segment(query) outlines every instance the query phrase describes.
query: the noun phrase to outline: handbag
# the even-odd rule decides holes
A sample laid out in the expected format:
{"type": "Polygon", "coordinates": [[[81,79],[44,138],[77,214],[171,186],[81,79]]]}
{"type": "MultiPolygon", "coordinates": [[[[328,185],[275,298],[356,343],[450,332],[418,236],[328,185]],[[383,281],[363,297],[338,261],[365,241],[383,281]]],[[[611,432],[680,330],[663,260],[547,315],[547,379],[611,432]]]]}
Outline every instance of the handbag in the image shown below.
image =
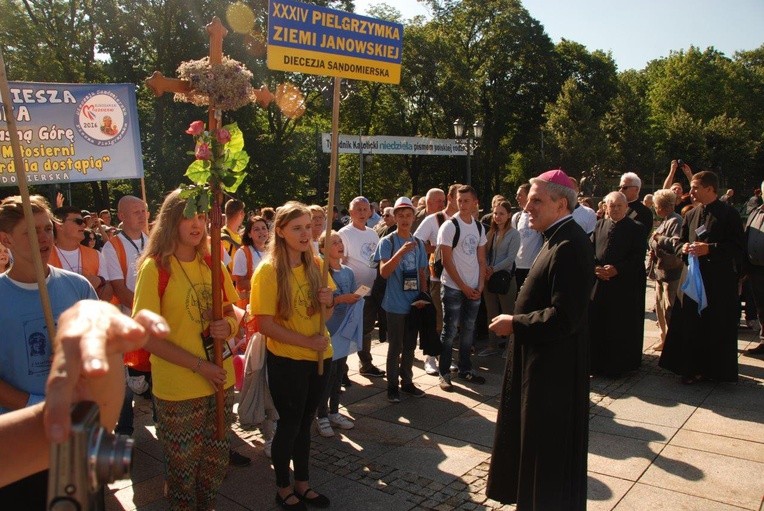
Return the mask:
{"type": "Polygon", "coordinates": [[[663,250],[659,248],[655,251],[656,255],[656,268],[662,270],[667,271],[679,269],[684,266],[684,262],[681,257],[679,257],[672,253],[663,250]]]}
{"type": "Polygon", "coordinates": [[[500,270],[491,274],[486,284],[486,288],[489,292],[503,295],[509,292],[512,276],[510,272],[506,270],[500,270]]]}

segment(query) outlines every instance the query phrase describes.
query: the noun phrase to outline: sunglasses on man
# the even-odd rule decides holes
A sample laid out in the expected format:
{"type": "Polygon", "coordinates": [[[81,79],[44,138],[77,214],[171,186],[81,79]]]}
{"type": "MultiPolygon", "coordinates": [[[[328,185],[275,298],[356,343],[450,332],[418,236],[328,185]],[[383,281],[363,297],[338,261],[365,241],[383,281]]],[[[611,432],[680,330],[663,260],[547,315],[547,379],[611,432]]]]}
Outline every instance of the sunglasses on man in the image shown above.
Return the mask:
{"type": "Polygon", "coordinates": [[[85,224],[85,220],[81,218],[77,217],[78,218],[70,218],[65,220],[67,221],[71,221],[75,223],[80,226],[85,224]]]}

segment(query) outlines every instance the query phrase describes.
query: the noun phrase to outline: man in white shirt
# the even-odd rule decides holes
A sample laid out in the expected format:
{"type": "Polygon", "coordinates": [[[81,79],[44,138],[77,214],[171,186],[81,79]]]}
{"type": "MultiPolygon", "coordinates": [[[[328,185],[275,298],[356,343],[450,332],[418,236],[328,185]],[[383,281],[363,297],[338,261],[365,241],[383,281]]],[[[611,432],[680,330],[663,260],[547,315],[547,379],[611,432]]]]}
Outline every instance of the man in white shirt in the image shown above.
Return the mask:
{"type": "Polygon", "coordinates": [[[440,388],[445,391],[453,391],[450,372],[453,344],[454,339],[459,335],[458,379],[468,383],[479,384],[485,383],[485,378],[473,373],[471,361],[471,351],[474,339],[475,322],[479,309],[484,282],[486,264],[485,253],[485,245],[487,241],[483,227],[473,215],[478,203],[477,193],[470,185],[464,185],[457,190],[457,200],[459,211],[451,220],[444,222],[439,231],[437,242],[442,255],[443,271],[441,279],[443,308],[444,312],[443,329],[441,336],[442,350],[439,361],[440,388]]]}
{"type": "Polygon", "coordinates": [[[106,265],[109,281],[114,289],[114,295],[118,299],[122,312],[132,316],[133,294],[136,282],[137,270],[135,265],[137,258],[143,251],[148,240],[148,211],[146,203],[137,197],[128,195],[121,198],[118,204],[117,214],[123,229],[104,245],[102,252],[106,265]]]}
{"type": "Polygon", "coordinates": [[[55,222],[55,244],[49,263],[53,266],[79,274],[85,277],[96,291],[99,299],[108,301],[112,298],[113,292],[112,287],[108,282],[104,261],[101,253],[94,249],[80,244],[85,236],[84,232],[86,223],[80,210],[73,206],[62,206],[53,211],[55,222]]]}
{"type": "MultiPolygon", "coordinates": [[[[357,285],[372,287],[377,273],[376,267],[372,266],[372,261],[379,239],[378,235],[375,230],[366,226],[371,213],[369,201],[365,197],[359,196],[352,200],[349,207],[351,222],[337,232],[343,240],[345,251],[343,263],[352,269],[357,285]]],[[[363,330],[363,348],[358,353],[360,363],[359,372],[362,376],[373,377],[383,377],[386,373],[373,365],[372,356],[370,352],[371,342],[371,334],[374,328],[381,304],[376,301],[371,295],[367,295],[364,299],[363,330]]]]}
{"type": "MultiPolygon", "coordinates": [[[[128,195],[121,198],[118,203],[117,213],[122,229],[105,244],[102,250],[110,283],[114,289],[115,303],[125,315],[131,316],[137,274],[136,261],[142,253],[148,241],[148,209],[146,203],[137,197],[128,195]]],[[[150,373],[127,368],[129,377],[133,379],[133,384],[126,386],[123,404],[115,431],[120,434],[132,435],[134,418],[133,409],[134,387],[137,392],[148,393],[150,386],[150,373]]]]}
{"type": "MultiPolygon", "coordinates": [[[[426,210],[427,214],[416,229],[414,236],[423,241],[429,258],[429,274],[430,280],[429,289],[436,311],[436,331],[440,336],[442,329],[443,310],[441,296],[441,282],[434,270],[434,254],[437,244],[437,235],[441,225],[459,210],[456,201],[456,191],[460,185],[452,185],[449,189],[448,209],[443,210],[446,203],[446,196],[442,189],[435,188],[431,189],[426,193],[426,210]]],[[[424,366],[426,373],[434,376],[439,374],[437,355],[433,354],[426,354],[424,366]]]]}
{"type": "MultiPolygon", "coordinates": [[[[590,208],[579,202],[576,202],[572,215],[574,220],[584,231],[587,235],[591,235],[596,226],[597,220],[596,212],[590,208]]],[[[579,191],[578,186],[578,181],[574,178],[570,177],[570,181],[573,189],[577,196],[579,191]]]]}
{"type": "Polygon", "coordinates": [[[521,236],[521,245],[516,257],[516,265],[515,276],[518,292],[528,274],[533,262],[540,251],[543,244],[543,238],[541,234],[530,227],[529,219],[529,215],[525,210],[528,199],[528,195],[530,188],[530,183],[523,183],[517,190],[516,197],[521,211],[516,212],[513,216],[511,221],[514,228],[517,229],[521,236]]]}

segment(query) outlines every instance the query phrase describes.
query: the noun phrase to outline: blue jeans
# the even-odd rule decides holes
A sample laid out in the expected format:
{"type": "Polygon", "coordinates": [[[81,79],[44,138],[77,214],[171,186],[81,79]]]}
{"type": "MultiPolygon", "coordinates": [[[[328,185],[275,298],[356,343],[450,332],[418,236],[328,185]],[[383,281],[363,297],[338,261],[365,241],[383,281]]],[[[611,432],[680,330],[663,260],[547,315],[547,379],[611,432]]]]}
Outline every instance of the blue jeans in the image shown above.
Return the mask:
{"type": "Polygon", "coordinates": [[[441,376],[449,375],[452,356],[453,341],[459,333],[459,351],[458,370],[460,374],[472,371],[471,360],[471,349],[473,344],[475,324],[481,300],[470,300],[459,290],[443,285],[441,291],[443,310],[443,329],[441,334],[442,350],[439,362],[439,371],[441,376]]]}

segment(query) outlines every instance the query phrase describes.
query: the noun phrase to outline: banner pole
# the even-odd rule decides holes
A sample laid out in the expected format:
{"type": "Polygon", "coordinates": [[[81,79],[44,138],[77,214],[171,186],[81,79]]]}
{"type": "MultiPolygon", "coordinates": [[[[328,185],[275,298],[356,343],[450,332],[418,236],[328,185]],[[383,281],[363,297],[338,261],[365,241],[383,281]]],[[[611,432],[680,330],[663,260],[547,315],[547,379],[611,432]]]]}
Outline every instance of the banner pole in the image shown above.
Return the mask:
{"type": "MultiPolygon", "coordinates": [[[[335,200],[335,192],[338,161],[339,122],[341,77],[334,77],[334,84],[332,114],[332,131],[331,148],[330,175],[329,179],[326,234],[325,238],[328,243],[332,228],[332,213],[335,200]]],[[[328,275],[329,265],[325,261],[322,268],[322,286],[326,287],[328,283],[328,275]]],[[[322,376],[324,368],[324,351],[318,351],[318,374],[322,376]]],[[[325,312],[324,307],[320,307],[321,317],[322,331],[325,331],[325,312]]]]}
{"type": "Polygon", "coordinates": [[[22,205],[29,236],[29,242],[31,247],[33,262],[35,267],[38,287],[46,326],[48,331],[48,339],[52,342],[55,337],[55,325],[48,291],[45,281],[45,269],[43,265],[33,212],[31,205],[29,192],[17,128],[2,50],[0,48],[0,88],[13,155],[17,183],[22,200],[22,205]]]}
{"type": "Polygon", "coordinates": [[[145,204],[148,204],[147,201],[146,187],[145,183],[145,179],[146,178],[142,177],[140,179],[141,187],[142,199],[145,204]]]}

